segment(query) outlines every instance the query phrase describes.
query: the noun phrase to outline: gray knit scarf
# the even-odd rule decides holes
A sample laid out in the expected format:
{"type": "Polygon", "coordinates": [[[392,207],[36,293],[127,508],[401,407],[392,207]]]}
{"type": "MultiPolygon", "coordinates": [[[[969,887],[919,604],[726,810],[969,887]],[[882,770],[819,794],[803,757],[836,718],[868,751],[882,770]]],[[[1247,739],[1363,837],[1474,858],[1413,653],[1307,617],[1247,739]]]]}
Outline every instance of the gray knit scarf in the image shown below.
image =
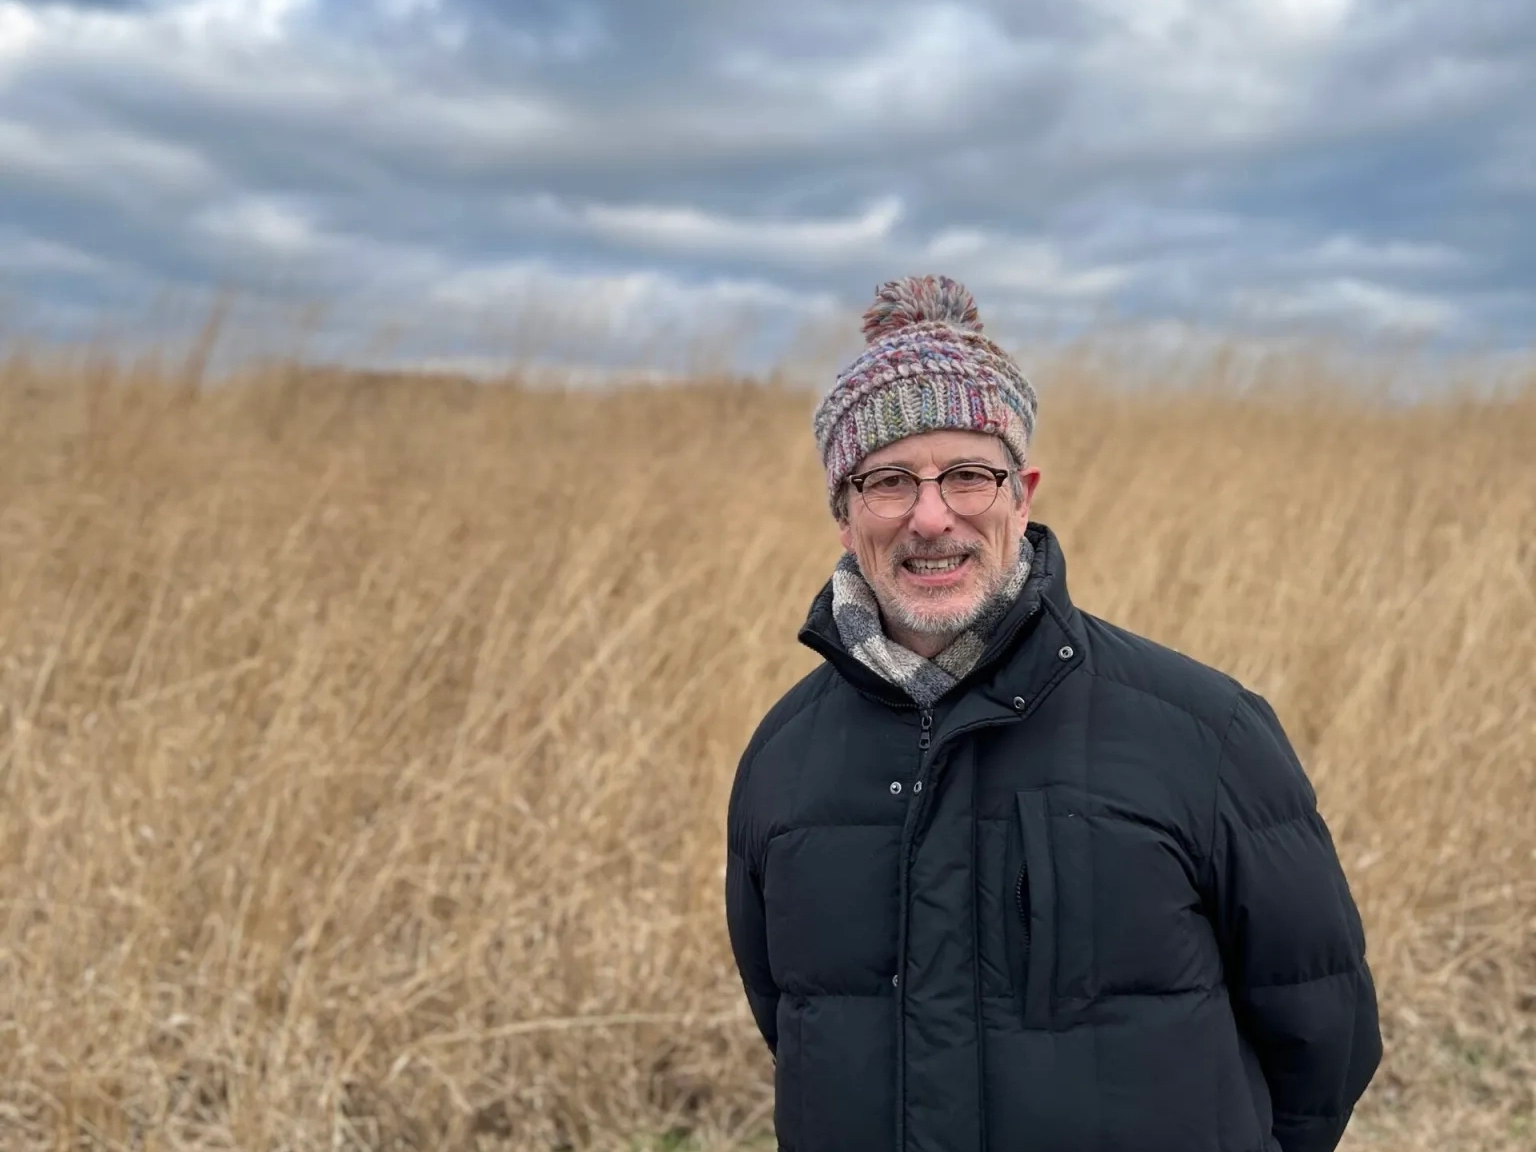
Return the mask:
{"type": "Polygon", "coordinates": [[[930,707],[974,668],[994,630],[1022,590],[1030,574],[1035,550],[1026,536],[1021,536],[1018,564],[1004,587],[990,600],[980,618],[953,639],[946,648],[930,660],[919,655],[885,635],[875,594],[859,569],[854,553],[846,552],[836,565],[832,579],[832,614],[843,644],[859,661],[887,681],[904,690],[921,707],[930,707]]]}

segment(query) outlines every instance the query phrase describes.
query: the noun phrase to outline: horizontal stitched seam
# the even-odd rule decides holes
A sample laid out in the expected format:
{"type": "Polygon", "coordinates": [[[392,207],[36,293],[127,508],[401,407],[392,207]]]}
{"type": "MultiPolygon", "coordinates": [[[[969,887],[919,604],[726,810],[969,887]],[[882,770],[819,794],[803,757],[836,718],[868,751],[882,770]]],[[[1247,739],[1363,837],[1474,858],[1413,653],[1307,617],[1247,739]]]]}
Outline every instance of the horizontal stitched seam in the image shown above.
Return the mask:
{"type": "Polygon", "coordinates": [[[1302,1121],[1326,1121],[1335,1122],[1344,1118],[1344,1112],[1323,1112],[1319,1113],[1291,1111],[1285,1111],[1276,1109],[1273,1114],[1276,1120],[1288,1119],[1302,1121]]]}
{"type": "Polygon", "coordinates": [[[1348,968],[1286,980],[1271,981],[1259,984],[1247,983],[1243,985],[1243,991],[1248,992],[1259,991],[1272,988],[1293,987],[1336,979],[1347,976],[1355,976],[1360,974],[1360,960],[1352,960],[1348,968]]]}
{"type": "Polygon", "coordinates": [[[1209,995],[1218,990],[1216,986],[1204,986],[1169,990],[1107,990],[1090,997],[1063,997],[1067,1002],[1087,1004],[1118,999],[1166,999],[1209,995]]]}
{"type": "Polygon", "coordinates": [[[1312,821],[1316,814],[1307,810],[1298,814],[1255,827],[1243,826],[1243,830],[1251,835],[1258,835],[1263,834],[1297,824],[1312,821]]]}
{"type": "Polygon", "coordinates": [[[902,826],[902,821],[878,822],[846,821],[848,822],[827,822],[803,823],[784,828],[774,833],[770,840],[794,832],[806,830],[828,830],[848,828],[884,828],[900,830],[902,826]]]}

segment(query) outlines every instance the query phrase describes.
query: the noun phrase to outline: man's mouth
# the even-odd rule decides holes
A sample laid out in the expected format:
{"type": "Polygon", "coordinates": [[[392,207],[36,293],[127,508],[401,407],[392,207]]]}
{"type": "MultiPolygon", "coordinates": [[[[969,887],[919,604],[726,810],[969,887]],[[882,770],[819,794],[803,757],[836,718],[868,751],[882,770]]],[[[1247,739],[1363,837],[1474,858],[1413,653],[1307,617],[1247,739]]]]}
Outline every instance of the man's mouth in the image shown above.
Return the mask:
{"type": "Polygon", "coordinates": [[[908,570],[918,574],[938,574],[958,569],[969,557],[963,554],[939,558],[910,558],[902,563],[908,570]]]}

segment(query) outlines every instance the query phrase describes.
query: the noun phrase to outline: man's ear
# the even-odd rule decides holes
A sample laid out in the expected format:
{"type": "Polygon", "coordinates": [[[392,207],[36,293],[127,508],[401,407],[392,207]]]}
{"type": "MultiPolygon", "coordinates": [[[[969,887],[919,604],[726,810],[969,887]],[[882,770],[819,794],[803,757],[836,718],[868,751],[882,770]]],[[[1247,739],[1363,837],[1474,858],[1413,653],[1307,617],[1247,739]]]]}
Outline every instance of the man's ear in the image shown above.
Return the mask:
{"type": "Polygon", "coordinates": [[[1036,466],[1031,465],[1022,470],[1018,476],[1023,490],[1023,494],[1018,509],[1020,531],[1023,532],[1028,526],[1034,498],[1041,476],[1040,469],[1036,466]]]}
{"type": "Polygon", "coordinates": [[[850,521],[846,515],[844,518],[838,521],[839,533],[839,538],[845,551],[853,552],[853,536],[850,521]]]}

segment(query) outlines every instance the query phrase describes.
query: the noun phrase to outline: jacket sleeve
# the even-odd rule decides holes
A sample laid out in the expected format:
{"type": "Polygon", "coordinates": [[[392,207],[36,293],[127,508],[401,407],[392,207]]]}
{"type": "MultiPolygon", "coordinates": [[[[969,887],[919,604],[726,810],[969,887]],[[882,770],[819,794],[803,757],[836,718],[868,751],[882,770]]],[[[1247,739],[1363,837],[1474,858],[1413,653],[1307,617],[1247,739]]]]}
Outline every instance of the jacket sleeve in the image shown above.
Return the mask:
{"type": "Polygon", "coordinates": [[[1317,809],[1315,793],[1273,710],[1263,698],[1245,691],[1237,702],[1224,739],[1218,779],[1211,859],[1216,925],[1237,1023],[1256,1053],[1272,1096],[1275,1136],[1284,1152],[1333,1152],[1357,1104],[1379,1065],[1382,1049],[1374,984],[1366,960],[1363,927],[1328,829],[1317,809]]]}
{"type": "Polygon", "coordinates": [[[755,739],[741,759],[731,795],[727,820],[727,850],[725,896],[727,925],[731,947],[754,1020],[769,1048],[776,1055],[779,990],[773,980],[769,963],[759,850],[754,847],[744,802],[747,781],[759,741],[755,739]]]}

